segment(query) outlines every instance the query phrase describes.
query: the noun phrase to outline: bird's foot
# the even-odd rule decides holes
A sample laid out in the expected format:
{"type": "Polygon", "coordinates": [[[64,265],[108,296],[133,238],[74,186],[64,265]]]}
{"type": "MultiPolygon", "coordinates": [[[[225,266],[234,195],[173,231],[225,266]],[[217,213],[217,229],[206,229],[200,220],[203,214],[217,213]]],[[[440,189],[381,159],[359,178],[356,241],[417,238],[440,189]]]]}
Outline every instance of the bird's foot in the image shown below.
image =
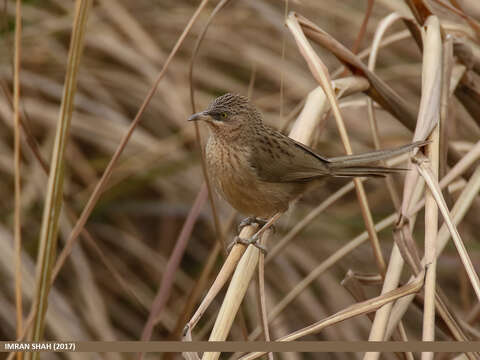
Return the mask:
{"type": "Polygon", "coordinates": [[[258,248],[262,253],[266,255],[267,251],[266,247],[258,243],[258,238],[255,233],[251,238],[247,239],[240,238],[239,236],[236,236],[232,242],[228,245],[227,249],[228,253],[232,249],[234,245],[238,244],[242,244],[246,246],[252,245],[258,248]]]}
{"type": "Polygon", "coordinates": [[[266,223],[266,221],[256,217],[246,217],[248,218],[244,218],[239,224],[237,228],[238,233],[240,233],[242,229],[246,226],[248,226],[254,224],[258,224],[260,228],[264,226],[266,223]]]}

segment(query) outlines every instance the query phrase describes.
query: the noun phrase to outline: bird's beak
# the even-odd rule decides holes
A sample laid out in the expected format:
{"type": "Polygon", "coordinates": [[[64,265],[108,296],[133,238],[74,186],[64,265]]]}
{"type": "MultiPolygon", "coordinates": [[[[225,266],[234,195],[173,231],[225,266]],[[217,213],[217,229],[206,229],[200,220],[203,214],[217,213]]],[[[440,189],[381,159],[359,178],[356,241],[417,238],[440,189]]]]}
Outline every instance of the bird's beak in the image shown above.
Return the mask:
{"type": "Polygon", "coordinates": [[[201,121],[201,120],[205,121],[210,119],[210,116],[206,114],[204,113],[206,112],[199,112],[192,115],[188,118],[188,121],[201,121]]]}

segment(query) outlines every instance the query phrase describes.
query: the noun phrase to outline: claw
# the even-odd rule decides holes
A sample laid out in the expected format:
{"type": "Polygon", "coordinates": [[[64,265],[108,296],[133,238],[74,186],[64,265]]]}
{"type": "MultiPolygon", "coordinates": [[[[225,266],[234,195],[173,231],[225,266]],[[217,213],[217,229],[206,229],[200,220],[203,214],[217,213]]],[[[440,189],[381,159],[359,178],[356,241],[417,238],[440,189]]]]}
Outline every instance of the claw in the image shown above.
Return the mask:
{"type": "Polygon", "coordinates": [[[243,239],[238,236],[236,236],[232,242],[228,245],[227,250],[229,253],[235,244],[241,244],[247,246],[252,245],[259,249],[262,253],[267,254],[267,248],[262,245],[257,242],[258,241],[258,237],[254,235],[249,239],[243,239]]]}
{"type": "Polygon", "coordinates": [[[238,236],[235,236],[233,240],[227,247],[227,252],[230,252],[234,245],[238,244],[242,244],[246,246],[248,246],[247,240],[243,239],[238,236]]]}
{"type": "Polygon", "coordinates": [[[258,224],[260,228],[261,227],[264,225],[265,225],[266,221],[263,220],[255,217],[246,217],[248,218],[244,218],[239,224],[237,228],[238,233],[240,233],[243,228],[243,227],[248,226],[254,224],[258,224]]]}

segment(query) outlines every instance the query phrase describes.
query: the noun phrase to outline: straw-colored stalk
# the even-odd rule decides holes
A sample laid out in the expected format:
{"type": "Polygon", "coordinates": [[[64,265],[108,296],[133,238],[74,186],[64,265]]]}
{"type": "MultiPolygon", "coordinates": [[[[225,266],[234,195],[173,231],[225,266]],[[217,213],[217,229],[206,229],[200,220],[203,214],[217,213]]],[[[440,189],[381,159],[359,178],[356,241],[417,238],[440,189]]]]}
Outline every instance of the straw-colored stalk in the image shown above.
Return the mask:
{"type": "MultiPolygon", "coordinates": [[[[258,268],[258,282],[257,280],[258,296],[257,295],[258,302],[259,312],[261,316],[261,324],[264,335],[265,341],[270,341],[270,333],[268,324],[267,309],[266,303],[265,280],[265,254],[261,253],[260,254],[258,268]]],[[[273,360],[273,353],[269,352],[268,357],[269,360],[273,360]]]]}
{"type": "MultiPolygon", "coordinates": [[[[209,341],[222,341],[226,340],[235,317],[238,311],[254,273],[257,267],[260,255],[260,250],[250,244],[245,251],[236,268],[223,302],[218,314],[212,331],[210,336],[209,341]]],[[[215,352],[204,352],[202,360],[211,360],[218,359],[221,353],[215,352]]],[[[245,236],[249,239],[255,233],[251,231],[255,228],[249,226],[243,229],[240,236],[245,236]]],[[[260,243],[265,244],[272,231],[267,230],[261,238],[260,243]]],[[[245,245],[238,244],[233,248],[245,245]]]]}
{"type": "MultiPolygon", "coordinates": [[[[203,315],[208,307],[226,283],[235,269],[240,259],[245,251],[245,247],[238,244],[233,246],[228,256],[214,282],[205,296],[195,313],[186,325],[185,330],[186,331],[185,336],[191,336],[191,332],[203,315]]],[[[243,228],[239,236],[242,238],[248,238],[254,235],[257,226],[248,226],[243,228]]]]}
{"type": "MultiPolygon", "coordinates": [[[[429,189],[426,189],[425,200],[425,262],[426,268],[425,291],[425,297],[423,319],[423,332],[422,341],[435,341],[435,310],[436,276],[436,244],[438,228],[438,208],[434,199],[429,189]]],[[[437,125],[429,138],[433,141],[425,147],[432,167],[434,176],[438,179],[439,156],[439,129],[437,125]]],[[[422,355],[422,360],[426,360],[433,359],[433,352],[424,352],[422,355]]]]}
{"type": "MultiPolygon", "coordinates": [[[[381,293],[383,294],[393,290],[393,289],[397,288],[400,278],[404,262],[397,244],[394,244],[391,254],[381,293]]],[[[377,311],[375,314],[375,318],[372,325],[369,336],[369,341],[383,341],[385,331],[390,313],[394,303],[388,303],[377,311]]],[[[367,352],[364,357],[364,360],[371,359],[377,359],[380,353],[376,352],[367,352]]]]}
{"type": "MultiPolygon", "coordinates": [[[[432,16],[427,19],[426,25],[427,29],[424,38],[423,74],[427,75],[422,80],[422,85],[427,92],[431,87],[437,88],[433,94],[428,116],[435,125],[429,138],[431,141],[426,147],[426,152],[429,159],[435,181],[438,181],[439,161],[439,149],[440,145],[439,136],[441,96],[442,92],[448,95],[448,90],[442,81],[443,63],[443,53],[441,36],[440,31],[440,24],[438,18],[432,16]]],[[[425,199],[425,263],[426,268],[425,291],[425,297],[423,319],[423,328],[422,341],[435,341],[435,305],[436,283],[436,248],[438,228],[438,208],[430,190],[426,188],[425,199]]],[[[433,352],[424,352],[422,355],[422,360],[428,360],[433,359],[433,352]]],[[[422,110],[419,115],[423,115],[422,110]]]]}
{"type": "Polygon", "coordinates": [[[424,178],[432,193],[445,221],[445,223],[451,235],[458,252],[478,299],[480,299],[480,281],[466,249],[456,227],[451,215],[440,191],[440,188],[434,179],[434,176],[430,167],[426,160],[420,156],[416,161],[417,167],[424,178]]]}

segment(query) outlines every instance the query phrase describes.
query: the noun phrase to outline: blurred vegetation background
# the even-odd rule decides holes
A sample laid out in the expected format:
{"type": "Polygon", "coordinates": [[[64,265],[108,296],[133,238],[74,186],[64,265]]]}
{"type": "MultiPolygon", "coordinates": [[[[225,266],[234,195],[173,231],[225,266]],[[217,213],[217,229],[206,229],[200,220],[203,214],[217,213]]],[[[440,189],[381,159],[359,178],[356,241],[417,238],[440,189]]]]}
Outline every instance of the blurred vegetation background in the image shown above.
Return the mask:
{"type": "MultiPolygon", "coordinates": [[[[194,125],[185,121],[191,113],[189,67],[196,40],[217,2],[210,2],[202,12],[174,58],[125,149],[87,223],[88,237],[81,234],[51,290],[44,337],[48,340],[139,340],[181,231],[202,184],[201,151],[196,140],[194,125]]],[[[60,221],[58,254],[62,249],[74,223],[68,212],[78,217],[177,40],[200,2],[196,1],[97,0],[90,11],[67,150],[64,184],[65,203],[60,221]]],[[[309,18],[347,47],[353,47],[365,17],[368,1],[268,0],[231,1],[216,15],[196,56],[193,74],[197,112],[225,91],[248,95],[261,110],[267,123],[288,133],[309,92],[318,86],[284,23],[286,11],[295,11],[309,18]]],[[[26,0],[22,2],[23,33],[21,43],[21,159],[22,286],[24,315],[28,314],[34,292],[35,266],[48,177],[31,148],[36,148],[49,165],[64,83],[74,8],[74,0],[26,0]]],[[[14,166],[12,89],[15,19],[15,2],[6,0],[1,5],[0,109],[0,340],[16,339],[14,241],[14,166]]],[[[265,269],[267,308],[271,309],[320,262],[365,230],[354,191],[350,192],[323,212],[272,260],[265,269]]],[[[340,283],[347,271],[377,273],[371,246],[366,242],[317,277],[270,325],[273,340],[340,310],[356,301],[340,283]]],[[[193,309],[185,307],[215,245],[217,235],[208,201],[204,203],[168,292],[168,299],[157,318],[151,340],[177,339],[193,309]]],[[[419,108],[423,55],[410,35],[380,50],[376,73],[390,85],[414,108],[419,108]]],[[[472,339],[478,340],[480,308],[453,244],[449,245],[438,261],[437,281],[450,301],[456,315],[470,324],[472,339]]],[[[374,149],[367,118],[366,96],[357,94],[342,101],[342,111],[355,153],[374,149]]],[[[333,179],[303,197],[280,221],[270,246],[347,181],[333,179]]],[[[480,113],[471,114],[456,100],[448,138],[462,155],[480,139],[480,113]]],[[[326,329],[306,340],[367,340],[371,321],[364,315],[326,329]]],[[[411,142],[412,133],[381,108],[376,112],[382,146],[386,148],[411,142]]],[[[480,264],[478,197],[458,227],[474,265],[480,264]]],[[[243,340],[258,324],[255,286],[251,286],[229,339],[243,340]]],[[[365,185],[375,222],[396,211],[382,179],[371,179],[365,185]]],[[[315,150],[328,156],[345,154],[332,115],[316,133],[315,150]]],[[[376,0],[359,49],[367,48],[381,19],[406,4],[398,0],[376,0]]],[[[241,216],[215,196],[220,226],[227,230],[224,242],[232,240],[241,216]]],[[[410,306],[404,321],[409,339],[421,339],[421,302],[410,306]]],[[[221,301],[221,295],[210,307],[194,333],[196,339],[207,339],[221,301]]],[[[57,354],[42,354],[42,359],[85,358],[128,359],[133,354],[57,354]]],[[[475,0],[458,1],[465,13],[480,22],[480,3],[475,0]]],[[[387,259],[393,245],[392,226],[379,233],[382,251],[387,259]]],[[[342,65],[323,48],[314,47],[332,74],[342,65]]],[[[225,258],[220,253],[199,294],[204,296],[225,258]]],[[[433,0],[431,5],[444,21],[466,23],[433,0]]],[[[423,250],[423,211],[414,227],[418,248],[423,250]]],[[[367,298],[380,294],[381,283],[364,287],[367,298]]],[[[284,359],[316,358],[312,355],[288,353],[278,356],[284,359]]],[[[324,358],[359,358],[360,354],[324,354],[324,358]]],[[[405,25],[398,21],[387,34],[405,31],[405,25]]],[[[440,326],[438,340],[451,339],[447,331],[440,326]]],[[[395,186],[401,194],[403,176],[395,176],[395,186]]],[[[459,192],[450,191],[450,201],[454,201],[459,192]]],[[[203,143],[209,133],[201,127],[203,143]]],[[[405,282],[412,273],[404,271],[405,282]]],[[[438,359],[454,356],[437,354],[438,359]]]]}

